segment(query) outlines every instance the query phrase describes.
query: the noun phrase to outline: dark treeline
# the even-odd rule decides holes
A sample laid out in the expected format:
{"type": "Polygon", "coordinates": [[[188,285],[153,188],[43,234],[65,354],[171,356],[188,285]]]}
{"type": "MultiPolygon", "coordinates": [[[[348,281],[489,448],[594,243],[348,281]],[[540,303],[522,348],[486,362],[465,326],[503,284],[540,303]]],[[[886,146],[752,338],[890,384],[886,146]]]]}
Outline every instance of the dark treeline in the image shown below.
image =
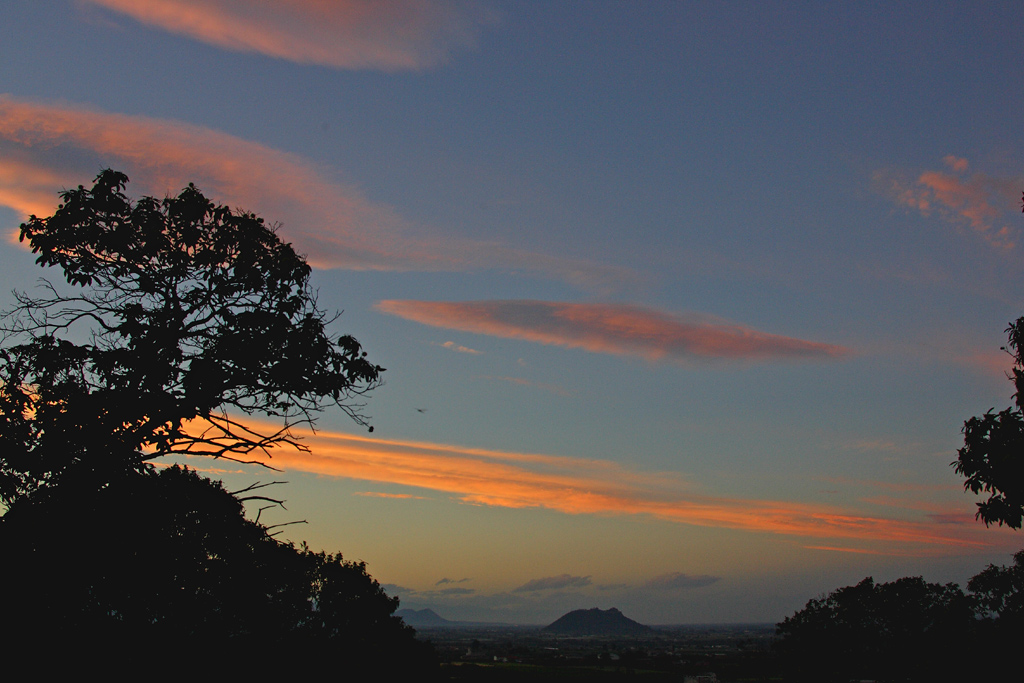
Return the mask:
{"type": "Polygon", "coordinates": [[[979,671],[1012,670],[1024,624],[1024,550],[1015,555],[1012,567],[990,566],[969,581],[967,594],[956,584],[927,583],[920,577],[903,578],[887,583],[875,583],[870,577],[853,586],[838,589],[829,595],[809,601],[805,608],[777,625],[777,646],[788,679],[799,681],[848,681],[852,680],[915,681],[971,680],[979,671]]]}

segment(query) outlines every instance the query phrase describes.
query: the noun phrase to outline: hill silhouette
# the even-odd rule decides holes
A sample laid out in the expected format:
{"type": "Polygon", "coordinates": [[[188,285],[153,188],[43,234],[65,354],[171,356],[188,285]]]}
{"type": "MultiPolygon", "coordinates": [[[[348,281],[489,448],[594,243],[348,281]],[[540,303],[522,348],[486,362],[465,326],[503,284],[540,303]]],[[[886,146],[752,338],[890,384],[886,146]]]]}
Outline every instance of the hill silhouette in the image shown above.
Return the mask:
{"type": "Polygon", "coordinates": [[[613,607],[607,610],[602,610],[598,608],[574,610],[564,615],[543,629],[544,631],[569,635],[631,635],[649,633],[652,629],[624,616],[618,609],[613,607]]]}

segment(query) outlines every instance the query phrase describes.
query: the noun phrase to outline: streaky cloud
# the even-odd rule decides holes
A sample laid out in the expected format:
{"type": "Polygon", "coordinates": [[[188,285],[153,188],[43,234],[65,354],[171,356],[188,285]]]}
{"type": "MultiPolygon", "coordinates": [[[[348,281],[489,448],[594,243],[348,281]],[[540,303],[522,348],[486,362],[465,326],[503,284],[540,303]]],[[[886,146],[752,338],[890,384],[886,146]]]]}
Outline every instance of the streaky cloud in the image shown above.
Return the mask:
{"type": "Polygon", "coordinates": [[[471,580],[467,577],[459,579],[452,579],[448,577],[444,577],[437,581],[434,585],[454,584],[463,583],[471,580]]]}
{"type": "Polygon", "coordinates": [[[895,553],[882,551],[871,549],[842,547],[838,546],[812,545],[805,545],[804,548],[814,550],[819,550],[833,552],[886,556],[906,556],[908,553],[895,553]]]}
{"type": "Polygon", "coordinates": [[[22,215],[46,215],[54,209],[55,197],[53,188],[60,187],[62,179],[59,174],[51,170],[8,156],[0,156],[0,205],[7,206],[22,215]]]}
{"type": "Polygon", "coordinates": [[[392,499],[400,499],[425,500],[426,498],[422,496],[418,496],[410,494],[380,492],[368,491],[363,491],[359,492],[354,492],[354,495],[365,497],[372,497],[392,499]]]}
{"type": "MultiPolygon", "coordinates": [[[[950,525],[912,511],[899,518],[875,516],[824,504],[722,497],[702,494],[677,473],[640,471],[610,461],[530,453],[520,453],[425,442],[375,438],[326,431],[298,434],[309,451],[281,448],[272,449],[269,464],[287,470],[445,492],[461,503],[519,509],[545,509],[568,514],[607,515],[639,515],[675,523],[818,540],[816,545],[846,545],[895,554],[912,556],[960,554],[1000,546],[1015,547],[1016,538],[990,530],[981,533],[974,525],[950,525]]],[[[252,422],[253,428],[262,429],[267,426],[252,422]]]]}
{"type": "Polygon", "coordinates": [[[360,270],[458,272],[486,269],[516,270],[536,276],[561,279],[577,286],[605,291],[634,283],[639,278],[629,269],[529,252],[498,244],[448,238],[412,226],[389,207],[373,203],[354,188],[330,181],[325,170],[300,157],[211,129],[175,121],[110,113],[68,104],[43,104],[0,95],[0,203],[24,214],[49,215],[57,205],[57,192],[71,182],[88,183],[102,167],[115,167],[132,177],[131,194],[174,195],[191,181],[215,201],[251,211],[280,223],[281,234],[316,267],[360,270]]]}
{"type": "Polygon", "coordinates": [[[343,69],[418,70],[445,63],[454,51],[475,47],[483,26],[494,21],[496,14],[485,5],[453,0],[391,0],[384,2],[369,0],[278,0],[271,2],[253,2],[249,0],[85,0],[128,16],[142,23],[228,50],[261,54],[303,64],[314,64],[343,69]]]}
{"type": "Polygon", "coordinates": [[[651,360],[691,361],[716,359],[765,361],[787,359],[839,358],[851,352],[845,347],[770,334],[706,315],[681,316],[645,307],[616,304],[588,304],[527,300],[510,300],[457,302],[402,300],[383,300],[375,306],[380,311],[431,326],[586,350],[591,352],[637,356],[651,360]]]}

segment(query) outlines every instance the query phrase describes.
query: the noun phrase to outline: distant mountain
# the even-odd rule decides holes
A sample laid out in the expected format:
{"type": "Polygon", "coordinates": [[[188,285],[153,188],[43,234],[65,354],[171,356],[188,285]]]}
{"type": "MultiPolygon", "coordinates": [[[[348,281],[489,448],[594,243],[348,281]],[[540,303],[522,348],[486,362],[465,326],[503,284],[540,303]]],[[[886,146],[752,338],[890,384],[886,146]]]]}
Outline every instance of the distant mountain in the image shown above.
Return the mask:
{"type": "Polygon", "coordinates": [[[394,615],[401,617],[409,626],[416,627],[433,627],[452,626],[456,623],[445,619],[438,615],[432,609],[426,608],[421,610],[407,609],[398,609],[394,615]]]}
{"type": "Polygon", "coordinates": [[[564,615],[548,626],[544,627],[544,631],[569,635],[632,635],[648,633],[654,630],[649,627],[641,624],[626,617],[617,609],[601,610],[596,608],[586,610],[582,609],[572,611],[564,615]]]}

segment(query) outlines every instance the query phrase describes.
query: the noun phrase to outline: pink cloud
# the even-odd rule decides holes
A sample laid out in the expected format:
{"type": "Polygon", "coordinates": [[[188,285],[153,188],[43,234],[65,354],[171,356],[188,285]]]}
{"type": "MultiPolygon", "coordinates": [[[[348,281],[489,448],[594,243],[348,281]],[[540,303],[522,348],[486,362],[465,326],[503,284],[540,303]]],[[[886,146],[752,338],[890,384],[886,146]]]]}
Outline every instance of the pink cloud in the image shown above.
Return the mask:
{"type": "Polygon", "coordinates": [[[474,47],[483,24],[493,21],[493,15],[478,4],[448,0],[391,0],[384,2],[369,0],[275,0],[271,2],[253,2],[249,0],[86,0],[92,3],[129,16],[140,22],[195,39],[228,50],[257,53],[296,62],[348,69],[376,69],[393,70],[420,69],[444,63],[452,51],[474,47]]]}
{"type": "Polygon", "coordinates": [[[457,302],[435,302],[408,300],[384,300],[375,306],[380,311],[432,326],[508,338],[512,338],[602,353],[639,356],[650,360],[737,359],[764,360],[842,357],[850,352],[844,347],[769,334],[705,315],[678,316],[639,306],[604,304],[581,304],[524,300],[457,302]]]}
{"type": "Polygon", "coordinates": [[[967,159],[957,157],[953,155],[948,155],[943,158],[943,162],[953,170],[957,172],[963,173],[967,171],[969,167],[969,163],[967,159]]]}
{"type": "Polygon", "coordinates": [[[980,173],[964,176],[969,168],[968,160],[949,155],[942,160],[955,174],[938,171],[924,171],[913,182],[901,177],[885,177],[885,173],[877,175],[888,185],[885,189],[897,203],[914,209],[927,216],[934,214],[954,223],[967,226],[993,246],[1003,249],[1016,247],[1017,231],[1006,222],[1009,214],[1016,211],[1017,192],[1024,179],[999,179],[980,173]]]}
{"type": "Polygon", "coordinates": [[[976,525],[951,525],[911,512],[916,519],[883,518],[819,504],[701,495],[679,474],[641,471],[609,461],[463,447],[445,444],[368,437],[322,431],[301,435],[310,452],[281,448],[271,450],[272,464],[280,469],[445,492],[462,503],[520,509],[539,508],[570,514],[615,515],[640,515],[682,524],[815,539],[823,546],[852,545],[848,550],[868,549],[903,554],[936,554],[994,547],[1002,538],[1009,547],[1016,547],[1012,534],[995,534],[976,525]]]}
{"type": "Polygon", "coordinates": [[[0,94],[0,203],[24,214],[48,215],[56,206],[59,189],[89,182],[103,166],[117,168],[132,177],[131,194],[172,195],[192,181],[215,201],[256,212],[271,221],[282,221],[281,234],[317,267],[363,270],[456,271],[493,268],[522,270],[534,275],[559,278],[586,288],[613,289],[636,278],[632,271],[595,263],[528,252],[497,244],[450,239],[417,231],[388,207],[370,202],[356,189],[330,181],[322,170],[303,158],[214,130],[174,121],[107,113],[81,107],[33,103],[0,94]]]}

